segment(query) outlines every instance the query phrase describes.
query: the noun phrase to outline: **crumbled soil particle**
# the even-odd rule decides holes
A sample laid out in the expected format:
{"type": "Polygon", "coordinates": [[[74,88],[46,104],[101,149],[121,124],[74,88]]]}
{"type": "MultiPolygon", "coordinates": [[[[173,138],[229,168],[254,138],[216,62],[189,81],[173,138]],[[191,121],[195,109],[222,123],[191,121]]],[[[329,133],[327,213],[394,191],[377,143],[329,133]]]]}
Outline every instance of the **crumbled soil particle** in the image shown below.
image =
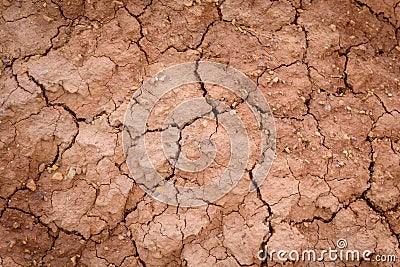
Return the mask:
{"type": "MultiPolygon", "coordinates": [[[[396,254],[399,258],[400,181],[400,4],[394,0],[286,1],[187,0],[171,1],[114,1],[98,0],[11,1],[5,0],[0,3],[0,203],[0,266],[280,266],[279,262],[260,263],[257,251],[265,246],[281,249],[328,249],[340,238],[345,238],[351,248],[368,249],[380,254],[396,254]],[[121,136],[124,114],[132,95],[144,81],[166,67],[193,60],[205,60],[227,64],[243,72],[257,84],[269,103],[275,119],[277,134],[276,157],[269,174],[258,191],[248,192],[252,167],[259,154],[260,135],[248,108],[239,98],[223,88],[206,84],[204,90],[197,85],[183,86],[166,95],[153,111],[148,122],[152,130],[161,128],[169,110],[187,99],[205,95],[222,101],[243,118],[250,137],[251,154],[246,174],[233,190],[215,203],[197,208],[172,207],[157,201],[144,193],[134,181],[124,161],[121,136]]],[[[157,170],[178,184],[201,185],[215,179],[229,160],[229,146],[224,129],[211,120],[199,119],[182,130],[181,152],[194,159],[199,156],[198,141],[205,136],[213,139],[219,146],[218,163],[202,173],[194,174],[172,169],[155,141],[161,133],[155,131],[148,134],[149,146],[157,170]]],[[[314,266],[350,266],[343,262],[325,262],[314,266]]],[[[381,263],[353,262],[351,266],[381,266],[381,263]]],[[[286,266],[305,266],[288,262],[286,266]]]]}

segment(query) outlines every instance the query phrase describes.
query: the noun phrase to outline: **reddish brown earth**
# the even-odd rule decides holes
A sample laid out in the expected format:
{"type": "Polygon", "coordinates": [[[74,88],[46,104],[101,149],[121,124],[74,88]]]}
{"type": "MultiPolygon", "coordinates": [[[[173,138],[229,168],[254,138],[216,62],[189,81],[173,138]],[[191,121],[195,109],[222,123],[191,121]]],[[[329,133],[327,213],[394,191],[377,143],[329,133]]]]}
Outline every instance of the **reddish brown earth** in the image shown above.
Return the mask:
{"type": "MultiPolygon", "coordinates": [[[[335,246],[336,240],[346,238],[350,248],[369,249],[378,254],[400,254],[400,2],[394,0],[292,1],[189,0],[161,1],[2,0],[0,24],[0,163],[0,266],[280,266],[278,262],[261,263],[256,252],[265,246],[281,249],[321,249],[335,246]],[[121,138],[123,117],[132,95],[144,81],[165,67],[194,60],[203,60],[227,64],[243,72],[256,82],[273,110],[277,131],[276,159],[267,178],[257,192],[248,192],[249,174],[227,195],[215,203],[197,208],[179,208],[160,203],[144,193],[135,183],[124,161],[121,138]]],[[[189,134],[212,133],[216,124],[199,121],[187,130],[189,134]]],[[[380,266],[385,264],[362,262],[313,263],[309,266],[380,266]]],[[[200,185],[218,175],[218,167],[187,180],[200,185]]],[[[216,88],[207,87],[208,94],[232,104],[236,98],[216,88]]],[[[196,150],[189,144],[183,144],[183,152],[196,158],[196,150]]],[[[214,137],[224,150],[224,132],[221,128],[214,137]]],[[[184,98],[202,94],[193,89],[179,93],[184,98]]],[[[285,266],[308,266],[305,262],[289,263],[285,266]]],[[[389,263],[385,266],[399,266],[399,263],[389,263]]],[[[177,173],[175,179],[183,178],[177,173]]]]}

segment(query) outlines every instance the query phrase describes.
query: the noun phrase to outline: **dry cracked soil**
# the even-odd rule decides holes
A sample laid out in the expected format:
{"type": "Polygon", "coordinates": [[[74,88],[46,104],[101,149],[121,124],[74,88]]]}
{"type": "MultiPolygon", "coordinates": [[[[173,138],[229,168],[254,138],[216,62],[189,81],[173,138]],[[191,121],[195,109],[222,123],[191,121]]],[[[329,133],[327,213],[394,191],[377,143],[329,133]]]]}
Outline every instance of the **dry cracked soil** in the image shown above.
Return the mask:
{"type": "MultiPolygon", "coordinates": [[[[279,266],[283,263],[276,259],[261,262],[256,253],[264,247],[283,250],[324,249],[335,246],[338,239],[346,239],[349,248],[373,251],[374,255],[400,255],[400,2],[396,0],[282,0],[278,1],[258,0],[119,0],[1,0],[0,41],[0,266],[279,266]],[[270,105],[276,124],[276,156],[265,182],[253,193],[247,189],[253,170],[248,166],[244,177],[232,191],[214,203],[194,208],[174,207],[153,199],[136,184],[125,162],[121,139],[124,115],[133,94],[146,80],[169,65],[200,60],[226,64],[240,70],[256,83],[270,105]]],[[[182,141],[182,151],[189,159],[198,157],[196,138],[207,134],[217,143],[219,163],[197,175],[175,172],[170,178],[180,183],[199,185],[206,183],[219,175],[229,155],[229,146],[224,129],[211,120],[197,120],[182,131],[182,136],[192,136],[182,141]]],[[[167,96],[154,111],[154,123],[158,123],[178,101],[203,95],[198,85],[183,87],[167,96]]],[[[285,262],[284,266],[399,266],[399,263],[360,261],[285,262]]],[[[247,117],[242,100],[216,86],[205,85],[206,95],[222,101],[247,117]]],[[[149,133],[149,146],[159,172],[172,173],[157,144],[157,131],[149,133]]],[[[250,162],[256,160],[258,139],[252,137],[250,162]]],[[[257,128],[249,116],[245,127],[257,137],[257,128]]]]}

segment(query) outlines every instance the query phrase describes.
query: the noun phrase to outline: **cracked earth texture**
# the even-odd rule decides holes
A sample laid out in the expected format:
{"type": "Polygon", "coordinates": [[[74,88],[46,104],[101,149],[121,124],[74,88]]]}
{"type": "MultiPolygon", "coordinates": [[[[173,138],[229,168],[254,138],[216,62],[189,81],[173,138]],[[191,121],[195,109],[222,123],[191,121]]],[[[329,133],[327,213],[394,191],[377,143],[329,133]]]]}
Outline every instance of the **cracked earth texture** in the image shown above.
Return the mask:
{"type": "MultiPolygon", "coordinates": [[[[92,0],[2,0],[0,24],[1,89],[0,96],[0,266],[280,266],[279,262],[259,262],[256,252],[265,246],[289,250],[332,247],[338,238],[346,238],[350,248],[369,249],[377,253],[400,255],[400,46],[400,2],[393,0],[288,1],[234,0],[173,1],[159,0],[120,1],[92,0]],[[180,63],[199,60],[229,64],[249,76],[264,94],[274,114],[277,131],[276,157],[268,176],[257,192],[248,192],[251,167],[234,190],[215,203],[197,208],[172,207],[154,200],[136,185],[124,161],[121,138],[123,117],[132,95],[142,83],[164,68],[180,63]]],[[[217,128],[214,122],[195,121],[183,135],[214,134],[222,149],[226,148],[223,128],[217,128]]],[[[209,95],[222,100],[239,111],[242,107],[240,100],[216,87],[204,86],[209,95]]],[[[219,175],[218,165],[200,176],[182,178],[177,172],[173,180],[201,184],[219,175]]],[[[313,263],[313,266],[380,266],[384,264],[361,261],[313,263]]],[[[166,102],[202,94],[199,88],[184,88],[177,95],[167,96],[166,102]]],[[[196,159],[198,152],[190,142],[182,144],[182,152],[196,159]]],[[[161,105],[155,112],[155,120],[174,106],[161,105]]],[[[285,266],[308,266],[303,262],[289,263],[285,266]]],[[[170,172],[167,167],[160,165],[160,171],[170,172]]],[[[227,154],[221,152],[218,156],[223,161],[227,154]]]]}

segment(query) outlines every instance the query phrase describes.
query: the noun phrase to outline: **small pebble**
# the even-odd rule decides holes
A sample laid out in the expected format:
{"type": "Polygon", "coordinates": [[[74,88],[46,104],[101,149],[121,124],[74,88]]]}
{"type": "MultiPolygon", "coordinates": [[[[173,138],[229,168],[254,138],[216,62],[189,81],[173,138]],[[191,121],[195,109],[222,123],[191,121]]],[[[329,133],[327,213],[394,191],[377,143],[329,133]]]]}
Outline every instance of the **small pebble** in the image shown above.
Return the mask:
{"type": "Polygon", "coordinates": [[[62,181],[63,180],[63,176],[60,172],[56,172],[56,174],[55,172],[51,179],[54,180],[58,181],[62,181]]]}
{"type": "Polygon", "coordinates": [[[47,22],[51,22],[54,20],[52,18],[45,15],[43,15],[43,19],[47,21],[47,22]]]}
{"type": "Polygon", "coordinates": [[[16,7],[21,8],[22,5],[21,2],[17,1],[15,4],[16,7]]]}
{"type": "Polygon", "coordinates": [[[5,111],[4,110],[0,110],[0,115],[4,115],[5,113],[5,111]]]}
{"type": "Polygon", "coordinates": [[[270,61],[275,61],[277,59],[273,56],[271,56],[269,57],[270,61]]]}
{"type": "Polygon", "coordinates": [[[260,67],[265,67],[265,63],[262,61],[260,61],[258,65],[260,67]]]}
{"type": "Polygon", "coordinates": [[[26,185],[26,187],[32,191],[35,191],[37,187],[36,186],[35,182],[31,179],[29,179],[26,185]]]}
{"type": "Polygon", "coordinates": [[[45,164],[43,163],[41,163],[38,168],[39,173],[42,173],[45,169],[45,164]]]}
{"type": "Polygon", "coordinates": [[[13,228],[16,229],[18,229],[20,227],[20,223],[16,222],[13,223],[13,228]]]}
{"type": "Polygon", "coordinates": [[[230,110],[230,115],[235,115],[236,114],[236,110],[230,110]]]}
{"type": "Polygon", "coordinates": [[[70,258],[71,261],[73,266],[76,266],[76,262],[77,264],[76,260],[76,256],[74,256],[70,258]]]}
{"type": "Polygon", "coordinates": [[[72,167],[71,167],[68,172],[66,176],[68,180],[69,179],[73,179],[76,173],[76,169],[72,167]]]}
{"type": "Polygon", "coordinates": [[[16,243],[16,241],[12,240],[7,242],[8,244],[9,242],[9,248],[13,248],[16,243]]]}
{"type": "Polygon", "coordinates": [[[336,25],[332,24],[331,23],[330,27],[333,32],[337,31],[336,30],[336,25]]]}
{"type": "Polygon", "coordinates": [[[118,100],[121,104],[122,103],[124,102],[124,97],[119,97],[118,100]]]}
{"type": "Polygon", "coordinates": [[[71,33],[71,29],[69,27],[65,29],[65,33],[69,35],[71,33]]]}
{"type": "Polygon", "coordinates": [[[58,166],[54,164],[52,166],[47,168],[48,173],[50,173],[58,169],[58,166]]]}

